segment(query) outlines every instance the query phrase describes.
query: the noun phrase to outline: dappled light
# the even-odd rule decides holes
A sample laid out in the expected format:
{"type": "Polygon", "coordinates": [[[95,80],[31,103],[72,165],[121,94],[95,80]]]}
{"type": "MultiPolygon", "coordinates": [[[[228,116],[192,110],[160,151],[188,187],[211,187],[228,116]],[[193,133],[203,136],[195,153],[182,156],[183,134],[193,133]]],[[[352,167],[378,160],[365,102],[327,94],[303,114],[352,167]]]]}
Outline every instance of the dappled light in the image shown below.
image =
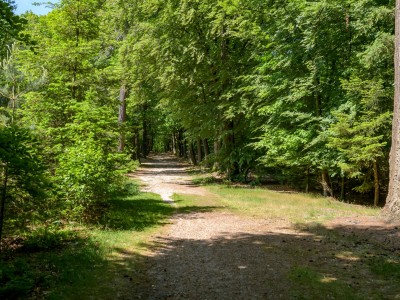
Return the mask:
{"type": "MultiPolygon", "coordinates": [[[[175,237],[174,230],[181,230],[174,226],[170,237],[159,236],[150,246],[156,252],[149,256],[141,257],[152,285],[134,287],[134,294],[144,298],[155,299],[169,298],[174,299],[202,299],[206,295],[211,298],[226,299],[246,299],[250,294],[252,299],[295,299],[299,297],[307,299],[346,298],[363,298],[378,297],[384,293],[388,298],[393,299],[400,294],[400,289],[397,284],[399,273],[383,274],[375,269],[376,259],[385,259],[387,265],[399,264],[398,257],[392,251],[383,249],[378,246],[364,245],[359,247],[352,252],[345,250],[352,247],[353,242],[343,238],[334,237],[327,230],[324,235],[313,230],[307,232],[299,231],[290,231],[286,228],[269,228],[278,231],[285,231],[285,233],[262,232],[254,233],[244,233],[221,232],[209,238],[192,239],[175,237]],[[394,260],[390,263],[389,256],[394,260]]],[[[207,217],[197,212],[195,219],[207,217]]],[[[375,235],[381,234],[378,228],[372,230],[375,235]]]]}
{"type": "Polygon", "coordinates": [[[60,0],[34,4],[48,6],[47,14],[21,13],[16,7],[28,1],[0,0],[0,299],[113,299],[189,300],[284,299],[400,299],[400,0],[145,0],[60,0]]]}

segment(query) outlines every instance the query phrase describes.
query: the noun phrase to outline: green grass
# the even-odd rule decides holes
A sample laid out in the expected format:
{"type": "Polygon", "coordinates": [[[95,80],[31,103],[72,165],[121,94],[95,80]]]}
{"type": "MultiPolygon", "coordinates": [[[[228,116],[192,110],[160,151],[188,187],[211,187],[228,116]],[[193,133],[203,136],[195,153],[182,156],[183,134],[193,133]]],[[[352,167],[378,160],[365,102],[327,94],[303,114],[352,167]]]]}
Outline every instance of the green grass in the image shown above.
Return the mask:
{"type": "MultiPolygon", "coordinates": [[[[379,214],[379,209],[357,205],[344,203],[331,198],[325,198],[314,195],[299,193],[278,192],[259,188],[246,188],[212,185],[207,187],[215,196],[208,200],[209,202],[213,201],[214,206],[224,207],[236,213],[247,216],[263,218],[277,218],[286,219],[292,222],[320,222],[338,217],[361,215],[373,216],[379,214]]],[[[182,196],[184,199],[189,198],[196,199],[197,196],[182,196]]]]}
{"type": "Polygon", "coordinates": [[[400,282],[400,257],[392,258],[372,257],[369,262],[372,271],[376,274],[385,279],[393,279],[397,281],[398,282],[400,282]]]}
{"type": "Polygon", "coordinates": [[[204,185],[216,183],[220,182],[222,181],[218,179],[213,176],[195,176],[192,181],[193,181],[194,184],[200,185],[204,185]]]}
{"type": "Polygon", "coordinates": [[[27,298],[31,296],[52,299],[115,299],[115,286],[117,282],[120,289],[130,282],[125,278],[132,278],[142,262],[149,245],[149,237],[163,226],[176,209],[162,201],[158,195],[146,193],[136,193],[112,200],[106,214],[94,225],[43,230],[29,236],[20,250],[2,254],[0,269],[0,299],[7,299],[27,298]]]}
{"type": "Polygon", "coordinates": [[[345,283],[338,279],[329,275],[325,275],[306,267],[296,267],[291,270],[289,277],[293,283],[291,294],[294,299],[322,299],[320,300],[329,299],[364,299],[357,295],[357,291],[354,290],[345,283]]]}

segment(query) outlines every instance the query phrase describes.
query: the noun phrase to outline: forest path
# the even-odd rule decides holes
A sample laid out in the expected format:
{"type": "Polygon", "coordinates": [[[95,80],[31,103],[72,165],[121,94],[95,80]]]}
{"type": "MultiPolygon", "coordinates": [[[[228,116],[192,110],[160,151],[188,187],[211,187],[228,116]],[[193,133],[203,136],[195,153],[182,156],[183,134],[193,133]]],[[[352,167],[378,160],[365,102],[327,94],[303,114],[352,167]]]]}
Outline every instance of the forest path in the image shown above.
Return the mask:
{"type": "Polygon", "coordinates": [[[171,155],[165,154],[159,154],[157,155],[152,155],[142,161],[139,169],[134,173],[133,177],[139,179],[144,185],[141,191],[155,193],[160,195],[164,202],[173,203],[172,196],[174,193],[179,194],[206,195],[208,192],[203,188],[197,186],[192,183],[191,177],[188,173],[189,164],[171,155]]]}
{"type": "Polygon", "coordinates": [[[383,281],[370,270],[374,263],[400,253],[400,234],[397,226],[384,223],[376,218],[346,218],[333,220],[324,224],[305,224],[298,226],[282,219],[255,218],[245,217],[223,207],[212,206],[219,201],[209,201],[214,195],[204,188],[193,185],[187,172],[189,165],[169,155],[150,156],[134,176],[146,184],[143,190],[160,194],[164,201],[170,202],[173,194],[194,194],[203,196],[193,198],[201,202],[177,211],[170,221],[152,240],[150,253],[146,254],[139,272],[142,279],[133,286],[121,299],[217,299],[221,300],[254,299],[348,299],[350,291],[363,291],[363,295],[386,295],[388,299],[398,299],[400,291],[394,275],[383,281]]]}
{"type": "MultiPolygon", "coordinates": [[[[290,228],[288,223],[268,220],[253,220],[244,218],[219,208],[202,206],[189,213],[178,213],[172,218],[171,222],[159,236],[155,236],[152,242],[155,246],[146,263],[147,286],[139,286],[135,292],[135,299],[250,299],[283,299],[287,299],[289,290],[286,278],[293,259],[287,252],[287,247],[279,247],[283,239],[295,241],[303,235],[290,228]]],[[[205,199],[211,194],[206,189],[193,185],[187,172],[188,164],[167,155],[155,155],[144,161],[135,176],[145,184],[142,190],[160,194],[163,200],[172,203],[171,197],[174,193],[203,195],[205,199]]]]}

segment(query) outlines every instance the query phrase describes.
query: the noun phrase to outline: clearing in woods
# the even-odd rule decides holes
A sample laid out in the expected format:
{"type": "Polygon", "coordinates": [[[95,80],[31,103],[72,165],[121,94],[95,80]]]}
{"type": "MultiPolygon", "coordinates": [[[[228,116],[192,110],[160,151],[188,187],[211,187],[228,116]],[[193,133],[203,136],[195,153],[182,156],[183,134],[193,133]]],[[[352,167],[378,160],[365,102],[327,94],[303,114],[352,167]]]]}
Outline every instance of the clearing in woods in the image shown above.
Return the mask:
{"type": "Polygon", "coordinates": [[[134,176],[143,182],[145,191],[161,194],[162,199],[177,207],[177,212],[163,230],[152,238],[153,247],[142,266],[142,278],[125,298],[142,299],[357,299],[400,299],[400,279],[399,258],[400,248],[398,227],[393,224],[388,224],[377,217],[357,216],[338,218],[320,223],[293,223],[285,218],[285,210],[280,218],[263,218],[240,214],[217,201],[221,196],[216,195],[205,188],[194,185],[187,171],[188,165],[169,155],[156,155],[146,160],[134,176]],[[182,199],[191,198],[190,202],[191,206],[182,207],[182,199]]]}

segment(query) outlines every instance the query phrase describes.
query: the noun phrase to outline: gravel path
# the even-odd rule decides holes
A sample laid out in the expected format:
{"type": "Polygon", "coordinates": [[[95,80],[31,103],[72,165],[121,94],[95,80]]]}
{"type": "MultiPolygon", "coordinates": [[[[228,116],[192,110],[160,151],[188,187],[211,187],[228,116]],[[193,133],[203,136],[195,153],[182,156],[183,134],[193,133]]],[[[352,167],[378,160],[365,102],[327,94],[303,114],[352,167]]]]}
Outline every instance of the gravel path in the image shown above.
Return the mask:
{"type": "MultiPolygon", "coordinates": [[[[400,255],[400,234],[397,225],[387,223],[377,218],[346,218],[333,220],[327,223],[305,228],[297,227],[283,220],[253,219],[245,218],[223,210],[213,208],[195,212],[176,214],[158,236],[153,237],[152,250],[144,259],[139,282],[128,292],[118,299],[192,299],[197,300],[216,299],[221,300],[254,299],[339,299],[336,294],[326,294],[322,291],[317,294],[308,294],[309,287],[301,282],[301,270],[314,270],[322,274],[322,279],[306,277],[306,283],[321,286],[340,279],[344,287],[362,291],[367,295],[386,295],[381,299],[400,299],[400,289],[395,278],[382,281],[371,272],[368,262],[370,258],[380,259],[400,255]]],[[[210,194],[207,190],[193,185],[187,172],[188,165],[170,156],[152,156],[144,162],[135,176],[145,184],[144,190],[160,194],[163,200],[175,205],[171,198],[173,193],[202,195],[206,198],[210,194]]]]}
{"type": "Polygon", "coordinates": [[[148,276],[153,279],[152,287],[147,299],[287,299],[288,286],[285,277],[290,268],[290,259],[283,259],[286,255],[279,246],[282,238],[278,235],[273,235],[263,230],[271,225],[243,219],[227,213],[206,213],[176,217],[167,234],[156,239],[158,248],[149,264],[148,276]]]}
{"type": "Polygon", "coordinates": [[[174,193],[181,194],[185,194],[206,195],[207,191],[200,187],[194,186],[192,183],[191,178],[187,172],[189,165],[179,160],[172,156],[166,155],[154,155],[142,162],[140,167],[134,176],[142,181],[145,186],[141,189],[145,192],[150,192],[159,194],[164,201],[171,203],[173,203],[171,198],[174,193]]]}
{"type": "MultiPolygon", "coordinates": [[[[147,277],[150,278],[149,286],[144,290],[139,291],[137,298],[146,299],[288,299],[288,286],[285,277],[291,266],[290,258],[285,252],[285,248],[280,247],[283,238],[296,240],[302,235],[288,228],[288,224],[284,223],[277,224],[275,219],[273,224],[265,220],[250,220],[222,211],[209,212],[185,214],[179,214],[174,217],[162,236],[155,237],[153,242],[157,245],[147,262],[147,277]]],[[[208,192],[204,189],[191,184],[190,177],[187,173],[187,165],[169,156],[154,156],[144,162],[136,175],[145,185],[144,190],[160,194],[164,201],[172,202],[171,197],[172,193],[200,194],[206,197],[208,192]]]]}

